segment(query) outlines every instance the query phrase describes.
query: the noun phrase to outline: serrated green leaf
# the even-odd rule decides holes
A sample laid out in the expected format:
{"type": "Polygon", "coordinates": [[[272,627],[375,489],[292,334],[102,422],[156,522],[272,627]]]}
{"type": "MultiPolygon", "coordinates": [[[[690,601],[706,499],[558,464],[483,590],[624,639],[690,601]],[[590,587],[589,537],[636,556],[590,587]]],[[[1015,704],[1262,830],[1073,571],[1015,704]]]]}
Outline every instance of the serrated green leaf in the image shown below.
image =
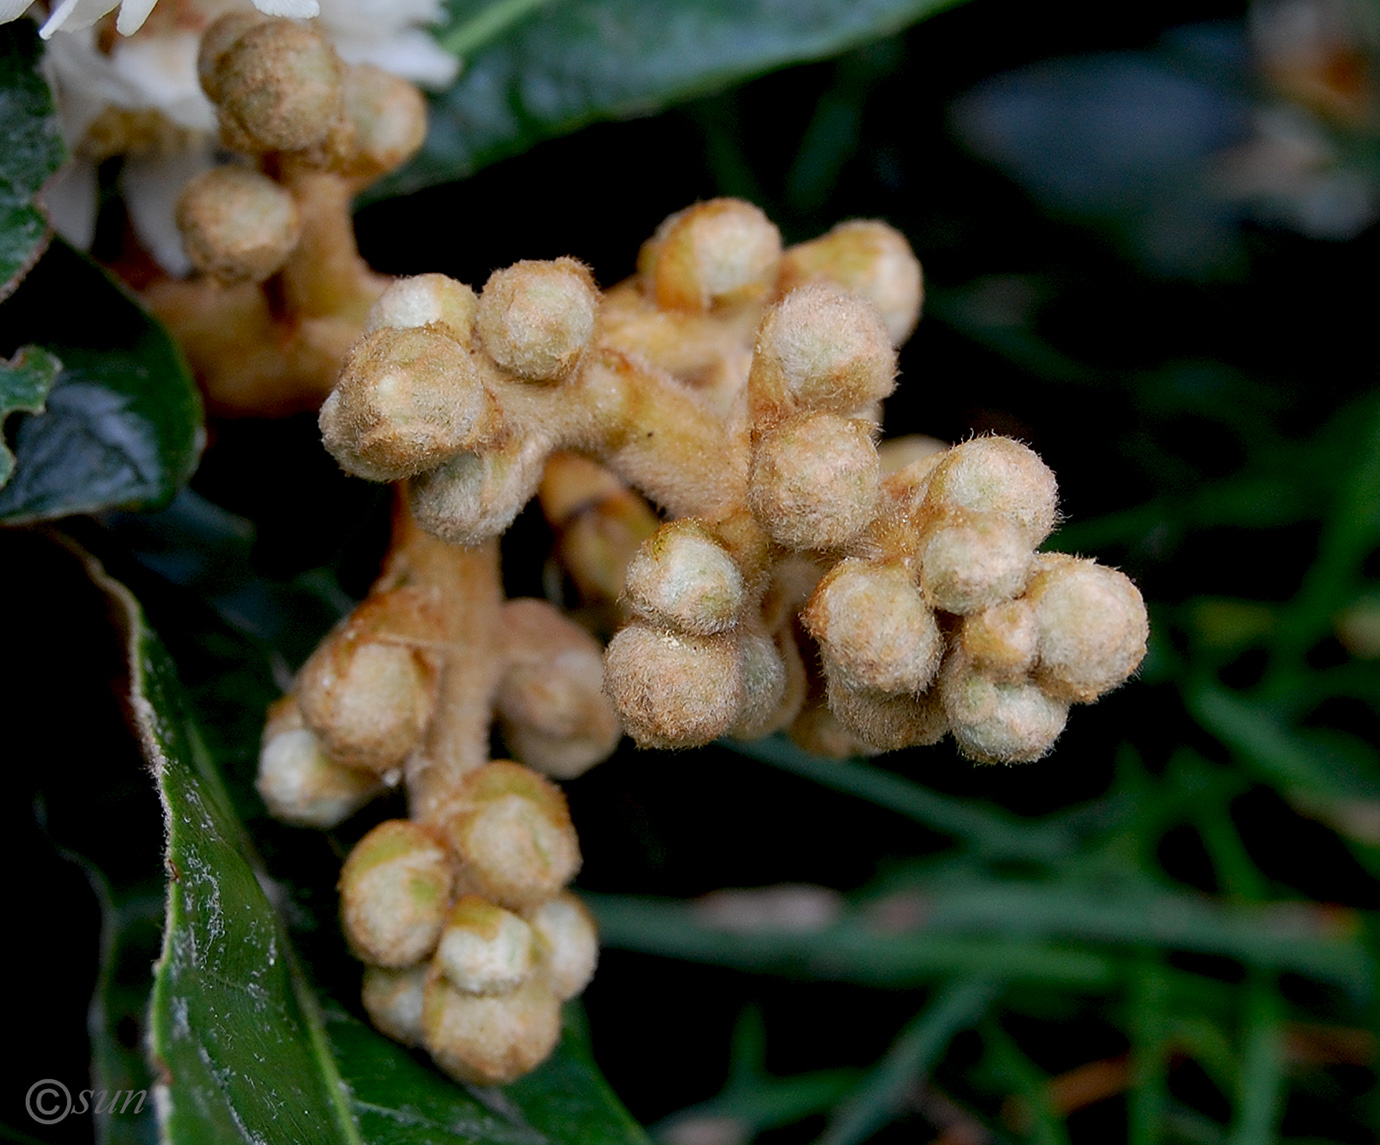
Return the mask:
{"type": "Polygon", "coordinates": [[[189,478],[197,463],[203,437],[201,400],[180,353],[164,329],[97,266],[59,241],[0,311],[0,348],[35,342],[62,361],[63,366],[47,396],[45,411],[21,415],[13,426],[14,474],[0,491],[0,521],[18,523],[126,506],[138,507],[167,502],[189,478]]]}
{"type": "Polygon", "coordinates": [[[171,1145],[240,1145],[268,1141],[400,1145],[446,1140],[479,1145],[551,1145],[575,1141],[612,1145],[646,1145],[646,1139],[592,1066],[580,1034],[569,1029],[555,1055],[541,1069],[503,1090],[462,1087],[354,1018],[337,1001],[319,998],[302,968],[264,887],[274,885],[259,868],[225,786],[190,717],[173,665],[132,595],[88,558],[89,573],[118,605],[126,626],[133,715],[166,812],[166,866],[170,877],[163,941],[151,1002],[149,1047],[157,1094],[161,1140],[171,1145]]]}
{"type": "Polygon", "coordinates": [[[370,192],[368,198],[381,198],[462,177],[488,164],[595,121],[648,114],[681,100],[792,64],[824,58],[897,31],[911,23],[958,4],[963,0],[804,0],[600,0],[500,0],[496,3],[453,2],[451,23],[435,33],[442,44],[469,54],[458,82],[432,102],[429,135],[421,153],[397,175],[370,192]]]}
{"type": "Polygon", "coordinates": [[[5,144],[0,150],[0,300],[8,295],[41,254],[49,234],[47,218],[33,202],[37,193],[67,157],[49,87],[37,69],[43,49],[35,26],[25,19],[0,26],[0,122],[5,123],[5,144]]]}
{"type": "MultiPolygon", "coordinates": [[[[15,412],[41,413],[45,401],[62,367],[61,362],[53,355],[40,347],[26,346],[20,349],[9,362],[0,361],[0,431],[8,414],[15,412]]],[[[0,437],[0,487],[6,483],[13,469],[15,461],[14,455],[0,437]]]]}

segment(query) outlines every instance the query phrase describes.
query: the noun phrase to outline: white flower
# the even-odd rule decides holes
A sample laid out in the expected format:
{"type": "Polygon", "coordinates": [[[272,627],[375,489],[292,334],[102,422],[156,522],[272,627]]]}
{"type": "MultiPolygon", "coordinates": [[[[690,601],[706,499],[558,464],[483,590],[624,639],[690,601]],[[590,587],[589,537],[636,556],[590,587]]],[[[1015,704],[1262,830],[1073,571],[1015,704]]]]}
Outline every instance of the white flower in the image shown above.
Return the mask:
{"type": "MultiPolygon", "coordinates": [[[[40,35],[47,40],[60,30],[78,31],[92,26],[110,12],[119,9],[116,22],[117,32],[127,36],[140,30],[158,0],[59,0],[40,29],[40,35]]],[[[255,7],[267,15],[297,18],[312,18],[319,14],[320,7],[317,0],[253,0],[255,7]]],[[[30,7],[32,0],[0,0],[0,23],[12,21],[30,7]]]]}

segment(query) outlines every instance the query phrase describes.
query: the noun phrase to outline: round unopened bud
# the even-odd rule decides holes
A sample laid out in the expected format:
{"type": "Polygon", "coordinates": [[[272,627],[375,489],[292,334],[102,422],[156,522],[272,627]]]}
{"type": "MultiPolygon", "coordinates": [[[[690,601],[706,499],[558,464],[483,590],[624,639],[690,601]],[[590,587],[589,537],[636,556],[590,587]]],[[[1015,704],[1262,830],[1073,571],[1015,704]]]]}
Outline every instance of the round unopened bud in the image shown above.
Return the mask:
{"type": "Polygon", "coordinates": [[[626,589],[635,614],[657,623],[693,634],[706,635],[727,630],[735,624],[744,601],[744,586],[741,573],[731,555],[694,519],[683,519],[664,525],[636,552],[626,571],[626,589]]]}
{"type": "Polygon", "coordinates": [[[1032,549],[1048,536],[1057,519],[1057,484],[1053,473],[1030,448],[1011,438],[992,436],[972,439],[948,450],[930,477],[925,507],[936,516],[953,513],[994,514],[1007,518],[1024,532],[1032,549]]]}
{"type": "Polygon", "coordinates": [[[434,962],[457,989],[472,994],[501,994],[516,989],[532,972],[536,963],[532,927],[519,916],[476,895],[463,895],[456,902],[450,913],[436,949],[434,962]]]}
{"type": "Polygon", "coordinates": [[[892,344],[899,347],[909,336],[919,318],[923,297],[922,269],[904,236],[888,225],[876,220],[853,220],[840,224],[818,239],[789,248],[782,258],[779,288],[784,294],[809,281],[823,278],[867,299],[880,312],[892,344]]]}
{"type": "Polygon", "coordinates": [[[475,326],[490,356],[503,367],[530,381],[551,381],[561,379],[573,369],[593,337],[599,293],[587,268],[572,258],[562,258],[551,262],[524,260],[491,274],[480,296],[475,326]]]}
{"type": "Polygon", "coordinates": [[[852,689],[872,689],[883,694],[918,693],[928,687],[937,673],[945,645],[935,616],[903,564],[872,565],[852,557],[840,563],[821,581],[801,619],[821,644],[828,674],[852,689]]]}
{"type": "Polygon", "coordinates": [[[443,845],[426,827],[410,820],[392,820],[379,824],[354,847],[342,870],[339,882],[342,926],[349,944],[360,959],[374,965],[395,968],[410,966],[433,953],[445,922],[454,882],[453,861],[443,845]]]}
{"type": "Polygon", "coordinates": [[[962,754],[980,763],[1008,763],[1034,761],[1046,754],[1062,731],[1068,716],[1068,703],[1053,698],[1032,682],[1000,682],[976,670],[965,655],[952,655],[946,663],[939,687],[952,730],[962,754]]]}
{"type": "Polygon", "coordinates": [[[529,915],[528,920],[538,939],[541,960],[547,979],[558,998],[563,1001],[580,994],[593,977],[598,957],[598,941],[595,923],[580,899],[570,892],[565,892],[537,908],[529,915]]]}
{"type": "Polygon", "coordinates": [[[765,298],[775,282],[781,254],[780,232],[758,208],[742,200],[722,198],[696,204],[666,218],[640,253],[638,268],[644,289],[663,310],[704,311],[716,306],[730,306],[765,298]]]}
{"type": "Polygon", "coordinates": [[[320,411],[319,422],[326,447],[346,471],[373,481],[396,481],[432,469],[451,456],[488,438],[498,421],[497,406],[482,384],[469,352],[441,327],[424,326],[404,329],[382,327],[355,344],[346,357],[340,377],[320,411]]]}
{"type": "Polygon", "coordinates": [[[225,284],[247,281],[260,282],[277,272],[297,244],[300,233],[300,216],[292,194],[266,176],[243,166],[223,165],[206,172],[189,182],[176,207],[176,222],[193,267],[225,284]]]}
{"type": "Polygon", "coordinates": [[[372,306],[366,318],[364,333],[369,334],[384,328],[433,327],[448,335],[462,346],[469,346],[478,299],[471,288],[445,275],[432,273],[396,279],[372,306]]]}
{"type": "Polygon", "coordinates": [[[562,792],[547,780],[513,761],[496,761],[469,773],[462,781],[445,827],[453,848],[461,860],[465,888],[512,910],[522,909],[549,899],[574,876],[581,862],[578,842],[562,792]]]}
{"type": "Polygon", "coordinates": [[[477,1085],[504,1085],[530,1072],[550,1055],[560,1037],[560,1001],[543,975],[533,975],[513,991],[499,995],[475,995],[457,990],[443,974],[433,973],[425,988],[423,1015],[424,1044],[440,1068],[459,1081],[477,1085]]]}
{"type": "Polygon", "coordinates": [[[337,826],[383,790],[383,785],[376,773],[338,765],[329,758],[315,734],[304,723],[295,697],[288,695],[272,706],[264,731],[255,786],[272,816],[288,823],[325,829],[337,826]]]}
{"type": "Polygon", "coordinates": [[[746,696],[737,638],[731,633],[700,637],[658,629],[635,622],[618,632],[605,652],[605,687],[626,729],[640,746],[665,748],[699,746],[727,732],[740,716],[746,696]]]}
{"type": "Polygon", "coordinates": [[[865,744],[880,751],[897,750],[912,746],[928,746],[938,742],[949,729],[949,720],[935,688],[920,695],[887,695],[867,689],[855,689],[831,679],[827,692],[829,706],[841,725],[865,744]]]}
{"type": "Polygon", "coordinates": [[[743,707],[728,734],[741,740],[753,740],[769,734],[788,723],[798,709],[799,703],[786,707],[788,685],[790,681],[786,663],[776,643],[763,631],[749,629],[739,633],[739,649],[744,691],[743,707]]]}
{"type": "Polygon", "coordinates": [[[423,1041],[422,1018],[425,986],[430,970],[429,963],[424,962],[398,971],[366,964],[362,987],[362,1002],[373,1024],[387,1036],[408,1046],[421,1046],[423,1041]]]}
{"type": "Polygon", "coordinates": [[[427,124],[426,101],[416,86],[402,78],[371,64],[354,64],[344,70],[344,113],[350,128],[349,158],[342,164],[346,173],[356,178],[372,180],[399,167],[420,148],[425,139],[427,124]]]}
{"type": "Polygon", "coordinates": [[[1149,622],[1140,592],[1125,574],[1089,560],[1044,557],[1027,593],[1038,626],[1039,658],[1037,680],[1049,691],[1067,700],[1089,702],[1128,679],[1145,655],[1149,622]]]}
{"type": "Polygon", "coordinates": [[[949,517],[934,524],[923,539],[920,551],[921,570],[920,585],[925,598],[933,608],[961,615],[978,611],[1018,596],[1026,586],[1035,557],[1027,534],[1009,519],[988,513],[949,517]]]}
{"type": "Polygon", "coordinates": [[[895,388],[896,358],[878,313],[868,302],[825,283],[814,283],[793,291],[768,312],[759,332],[749,382],[753,421],[759,430],[800,409],[816,409],[848,415],[888,396],[895,388]]]}
{"type": "Polygon", "coordinates": [[[761,439],[753,456],[748,497],[753,514],[776,542],[794,550],[820,550],[843,546],[871,521],[876,511],[880,482],[880,468],[868,423],[828,413],[810,411],[786,420],[761,439]]]}
{"type": "Polygon", "coordinates": [[[230,13],[219,18],[208,27],[200,39],[196,64],[199,83],[208,98],[215,104],[220,101],[219,70],[223,57],[241,38],[250,29],[265,22],[265,17],[258,13],[230,13]]]}
{"type": "Polygon", "coordinates": [[[437,683],[437,668],[432,654],[419,646],[434,639],[441,626],[433,596],[420,588],[401,588],[371,595],[319,646],[298,674],[298,696],[304,719],[335,761],[381,774],[398,767],[416,746],[432,715],[437,683]]]}
{"type": "Polygon", "coordinates": [[[603,689],[603,649],[592,636],[543,600],[512,600],[502,608],[510,662],[499,688],[495,704],[504,739],[517,759],[558,779],[574,778],[612,753],[623,731],[603,689]]]}
{"type": "Polygon", "coordinates": [[[1020,680],[1032,670],[1039,652],[1039,632],[1034,609],[1027,597],[992,605],[981,611],[965,616],[960,632],[961,646],[979,670],[995,679],[1006,681],[1020,680]]]}
{"type": "Polygon", "coordinates": [[[328,41],[309,25],[286,20],[269,20],[249,28],[218,56],[208,88],[214,91],[222,114],[260,149],[272,151],[298,151],[317,145],[328,137],[341,114],[343,97],[342,64],[328,41]]]}
{"type": "Polygon", "coordinates": [[[409,487],[409,507],[417,523],[428,532],[452,544],[475,546],[505,531],[539,487],[546,453],[537,439],[514,436],[501,446],[486,446],[481,454],[464,450],[412,480],[409,487]]]}

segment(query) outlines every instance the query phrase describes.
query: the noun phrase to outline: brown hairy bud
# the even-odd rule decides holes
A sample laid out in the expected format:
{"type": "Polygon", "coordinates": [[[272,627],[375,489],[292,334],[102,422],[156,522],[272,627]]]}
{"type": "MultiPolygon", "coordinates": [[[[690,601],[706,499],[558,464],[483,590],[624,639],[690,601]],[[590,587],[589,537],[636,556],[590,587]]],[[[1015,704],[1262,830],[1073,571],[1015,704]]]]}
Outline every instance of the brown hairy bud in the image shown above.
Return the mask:
{"type": "Polygon", "coordinates": [[[736,623],[746,597],[742,576],[732,557],[700,523],[690,518],[665,524],[636,552],[626,571],[627,592],[635,614],[657,624],[693,634],[706,635],[727,630],[736,623]]]}
{"type": "Polygon", "coordinates": [[[789,248],[782,258],[779,289],[786,294],[804,283],[823,278],[868,300],[881,315],[893,346],[900,346],[909,337],[918,320],[923,299],[922,269],[904,236],[885,223],[875,220],[855,220],[842,223],[818,239],[789,248]]]}
{"type": "Polygon", "coordinates": [[[492,274],[480,295],[476,326],[490,356],[503,367],[529,381],[556,381],[574,369],[593,337],[598,292],[588,269],[572,258],[562,258],[551,262],[522,261],[492,274]]]}
{"type": "Polygon", "coordinates": [[[214,91],[223,117],[263,151],[298,151],[324,142],[340,118],[343,100],[342,65],[331,45],[311,26],[286,20],[269,20],[250,27],[217,57],[207,88],[214,91]]]}
{"type": "Polygon", "coordinates": [[[644,246],[637,265],[644,291],[664,310],[705,311],[717,306],[732,306],[765,298],[773,287],[781,255],[780,232],[758,208],[742,200],[723,198],[702,202],[668,217],[644,246]]]}
{"type": "Polygon", "coordinates": [[[881,751],[896,750],[911,746],[928,746],[938,742],[949,729],[949,720],[935,688],[921,695],[888,695],[868,689],[856,689],[831,679],[828,688],[828,703],[841,725],[868,746],[881,751]]]}
{"type": "Polygon", "coordinates": [[[176,221],[193,267],[227,285],[244,281],[261,282],[276,272],[296,246],[300,233],[300,218],[296,203],[288,191],[259,172],[227,164],[203,173],[188,184],[177,204],[176,221]]]}
{"type": "Polygon", "coordinates": [[[366,964],[362,986],[362,1002],[373,1024],[384,1034],[405,1045],[420,1047],[423,1041],[422,1017],[425,985],[430,971],[430,963],[424,962],[398,971],[366,964]]]}
{"type": "Polygon", "coordinates": [[[809,631],[820,642],[831,677],[853,690],[870,689],[885,693],[919,693],[928,687],[937,674],[945,643],[934,614],[902,564],[875,566],[856,559],[841,561],[820,583],[801,619],[809,631]]]}
{"type": "Polygon", "coordinates": [[[440,626],[433,597],[423,589],[401,588],[369,596],[318,648],[299,673],[297,694],[305,720],[334,761],[382,774],[398,767],[417,744],[433,712],[437,678],[435,656],[423,646],[435,640],[440,626]]]}
{"type": "Polygon", "coordinates": [[[401,329],[384,327],[365,337],[349,351],[336,386],[321,408],[319,422],[326,447],[347,472],[376,481],[397,481],[433,468],[445,459],[487,437],[497,424],[497,407],[483,385],[471,355],[449,335],[450,326],[425,326],[401,329]]]}
{"type": "Polygon", "coordinates": [[[754,425],[760,430],[801,409],[814,409],[848,416],[888,396],[895,387],[896,357],[877,311],[867,302],[826,283],[814,283],[793,291],[768,312],[759,332],[749,380],[749,394],[754,425]]]}
{"type": "Polygon", "coordinates": [[[1035,557],[1026,532],[1008,518],[990,514],[956,514],[933,523],[922,540],[920,585],[926,600],[936,609],[961,615],[981,610],[1021,594],[1028,580],[1035,557]]]}
{"type": "Polygon", "coordinates": [[[763,438],[753,456],[748,498],[753,514],[777,543],[795,550],[836,548],[845,544],[871,522],[877,508],[880,479],[880,469],[869,423],[824,412],[809,412],[787,419],[763,438]]]}
{"type": "Polygon", "coordinates": [[[745,703],[745,687],[738,641],[733,634],[698,636],[672,632],[633,622],[616,635],[605,652],[605,687],[628,732],[640,746],[670,748],[702,745],[727,732],[737,720],[745,703]]]}
{"type": "Polygon", "coordinates": [[[965,756],[979,763],[1007,763],[1035,761],[1048,752],[1063,729],[1068,715],[1068,704],[1053,698],[1032,682],[1000,682],[975,669],[968,657],[957,653],[949,658],[940,677],[940,692],[957,744],[965,756]]]}
{"type": "Polygon", "coordinates": [[[846,758],[851,756],[876,754],[880,750],[865,743],[842,723],[829,706],[823,694],[807,701],[789,727],[789,735],[793,742],[809,753],[828,758],[846,758]]]}
{"type": "Polygon", "coordinates": [[[597,964],[598,950],[597,930],[593,919],[578,897],[569,892],[564,892],[529,913],[528,920],[537,937],[541,963],[548,981],[559,999],[563,1001],[580,994],[592,978],[597,964]]]}
{"type": "Polygon", "coordinates": [[[470,287],[442,274],[424,274],[395,280],[376,301],[366,317],[364,333],[369,334],[384,328],[399,328],[431,327],[452,338],[461,346],[469,347],[478,299],[470,287]]]}
{"type": "Polygon", "coordinates": [[[430,955],[435,948],[445,922],[454,883],[454,865],[444,846],[428,828],[410,820],[390,820],[380,824],[361,839],[346,861],[340,877],[341,921],[347,940],[358,957],[371,964],[393,968],[407,967],[430,955]]]}
{"type": "Polygon", "coordinates": [[[603,691],[603,649],[593,637],[546,602],[537,600],[512,600],[502,608],[509,662],[495,701],[503,737],[517,759],[558,779],[574,778],[610,754],[621,738],[622,728],[603,691]]]}
{"type": "Polygon", "coordinates": [[[995,679],[1003,681],[1018,681],[1030,673],[1039,654],[1039,631],[1035,611],[1027,597],[994,605],[965,617],[960,632],[961,646],[978,670],[995,679]]]}
{"type": "Polygon", "coordinates": [[[764,631],[745,630],[739,633],[739,652],[744,689],[744,704],[737,719],[727,734],[743,740],[757,739],[788,724],[798,710],[799,699],[787,695],[790,680],[786,663],[778,646],[764,631]]]}
{"type": "Polygon", "coordinates": [[[455,989],[474,994],[504,994],[515,989],[530,976],[536,965],[536,948],[532,927],[521,917],[475,895],[463,895],[455,902],[439,939],[434,961],[455,989]]]}
{"type": "Polygon", "coordinates": [[[342,164],[345,173],[354,178],[371,181],[399,167],[421,147],[427,131],[427,115],[425,99],[415,85],[371,64],[355,64],[344,69],[344,113],[349,129],[349,157],[342,164]]]}
{"type": "Polygon", "coordinates": [[[580,864],[579,846],[562,792],[547,780],[513,761],[496,761],[467,774],[459,786],[444,829],[460,862],[465,888],[512,910],[533,906],[554,896],[574,875],[580,864]]]}
{"type": "Polygon", "coordinates": [[[207,96],[213,103],[219,103],[221,96],[218,77],[221,62],[226,53],[252,28],[266,22],[266,17],[257,13],[233,13],[222,16],[210,25],[204,33],[199,44],[197,60],[197,72],[200,85],[207,96]]]}
{"type": "Polygon", "coordinates": [[[409,488],[409,507],[421,528],[452,544],[475,546],[505,531],[538,488],[543,470],[544,453],[515,436],[501,446],[487,448],[481,453],[462,451],[443,463],[413,479],[409,488]]]}
{"type": "Polygon", "coordinates": [[[457,990],[444,975],[434,971],[425,988],[423,1014],[424,1044],[440,1068],[459,1081],[477,1085],[503,1085],[529,1072],[549,1056],[560,1036],[560,1001],[543,975],[534,975],[513,991],[500,995],[476,995],[457,990]]]}
{"type": "Polygon", "coordinates": [[[1057,485],[1054,475],[1033,450],[1010,438],[993,436],[973,439],[953,447],[944,455],[930,478],[926,500],[928,512],[938,516],[956,513],[998,515],[1023,530],[1032,549],[1048,536],[1057,520],[1057,485]]]}
{"type": "Polygon", "coordinates": [[[1066,700],[1089,702],[1125,681],[1136,670],[1145,654],[1149,623],[1141,595],[1126,575],[1088,560],[1052,556],[1042,558],[1026,595],[1038,626],[1039,664],[1035,677],[1046,690],[1066,700]]]}
{"type": "Polygon", "coordinates": [[[315,734],[305,725],[295,696],[286,696],[271,706],[263,735],[255,786],[272,815],[288,823],[325,829],[336,826],[384,790],[384,785],[374,772],[341,766],[330,759],[315,734]]]}

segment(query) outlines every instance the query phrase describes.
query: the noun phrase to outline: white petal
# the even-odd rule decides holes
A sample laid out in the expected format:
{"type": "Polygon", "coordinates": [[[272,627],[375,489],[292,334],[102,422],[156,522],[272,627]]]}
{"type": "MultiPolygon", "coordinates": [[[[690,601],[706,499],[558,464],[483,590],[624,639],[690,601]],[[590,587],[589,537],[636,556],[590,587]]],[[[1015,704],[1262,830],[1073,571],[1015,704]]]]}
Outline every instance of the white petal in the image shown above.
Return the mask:
{"type": "Polygon", "coordinates": [[[72,245],[80,249],[88,249],[93,239],[96,219],[98,186],[96,165],[90,161],[78,158],[68,162],[43,187],[39,196],[39,201],[55,231],[72,245]]]}
{"type": "Polygon", "coordinates": [[[110,57],[113,71],[137,93],[137,106],[156,108],[168,118],[181,126],[210,131],[217,125],[214,110],[202,91],[197,75],[196,62],[199,38],[196,32],[180,31],[161,35],[146,35],[116,42],[110,57]]]}
{"type": "Polygon", "coordinates": [[[62,0],[61,4],[54,10],[49,18],[40,29],[40,36],[48,40],[58,29],[79,30],[91,26],[119,5],[120,0],[62,0]]]}
{"type": "Polygon", "coordinates": [[[0,23],[14,20],[26,10],[32,0],[0,0],[0,23]]]}
{"type": "Polygon", "coordinates": [[[122,35],[128,36],[139,30],[152,10],[157,0],[123,0],[116,22],[117,31],[122,35]]]}
{"type": "Polygon", "coordinates": [[[121,175],[121,188],[131,222],[140,241],[160,265],[172,275],[186,275],[191,269],[175,219],[176,205],[186,184],[193,178],[214,165],[209,143],[203,148],[164,155],[127,156],[121,175]]]}
{"type": "Polygon", "coordinates": [[[317,17],[320,10],[317,0],[254,0],[255,7],[266,15],[278,17],[303,18],[317,17]]]}
{"type": "Polygon", "coordinates": [[[342,59],[349,63],[371,63],[389,72],[430,88],[441,89],[452,83],[460,72],[461,61],[440,47],[427,33],[417,29],[407,29],[386,39],[372,41],[363,39],[337,40],[335,46],[342,59]]]}

